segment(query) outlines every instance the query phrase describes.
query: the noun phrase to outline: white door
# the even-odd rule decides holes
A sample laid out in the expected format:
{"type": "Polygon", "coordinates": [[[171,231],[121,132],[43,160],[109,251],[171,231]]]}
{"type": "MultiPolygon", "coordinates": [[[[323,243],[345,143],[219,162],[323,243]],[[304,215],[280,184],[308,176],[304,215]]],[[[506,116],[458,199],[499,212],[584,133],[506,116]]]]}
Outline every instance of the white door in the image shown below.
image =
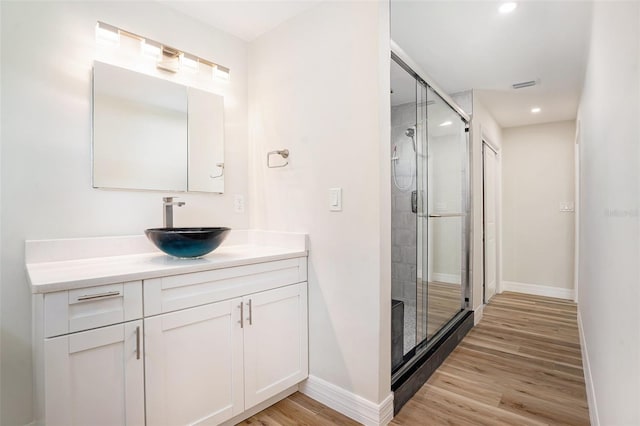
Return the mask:
{"type": "Polygon", "coordinates": [[[240,308],[242,300],[238,298],[160,315],[145,319],[145,342],[147,422],[148,426],[161,425],[215,425],[227,420],[243,411],[242,331],[240,321],[240,308]]]}
{"type": "Polygon", "coordinates": [[[483,181],[484,205],[484,290],[484,300],[486,304],[496,293],[497,271],[497,254],[496,231],[496,213],[497,207],[496,186],[497,182],[496,175],[496,168],[497,164],[496,153],[489,147],[485,144],[483,144],[484,177],[483,181]]]}
{"type": "Polygon", "coordinates": [[[245,372],[245,409],[248,409],[305,379],[308,375],[308,332],[307,309],[307,283],[300,283],[247,296],[243,299],[245,304],[244,352],[245,372]]]}
{"type": "Polygon", "coordinates": [[[47,426],[60,425],[66,426],[77,425],[107,426],[118,425],[144,425],[144,376],[141,335],[142,321],[134,321],[53,338],[45,339],[45,422],[47,426]]]}

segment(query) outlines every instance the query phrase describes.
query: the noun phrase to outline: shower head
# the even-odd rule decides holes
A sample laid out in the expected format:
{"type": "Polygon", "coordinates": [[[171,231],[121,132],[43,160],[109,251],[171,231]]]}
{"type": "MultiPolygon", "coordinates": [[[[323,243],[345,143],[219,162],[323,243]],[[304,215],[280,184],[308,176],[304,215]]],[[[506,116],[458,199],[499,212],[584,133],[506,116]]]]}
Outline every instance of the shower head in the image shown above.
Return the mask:
{"type": "Polygon", "coordinates": [[[415,154],[417,152],[416,147],[415,133],[416,129],[415,126],[413,126],[408,128],[405,131],[405,135],[410,138],[411,138],[412,142],[412,146],[415,154]]]}

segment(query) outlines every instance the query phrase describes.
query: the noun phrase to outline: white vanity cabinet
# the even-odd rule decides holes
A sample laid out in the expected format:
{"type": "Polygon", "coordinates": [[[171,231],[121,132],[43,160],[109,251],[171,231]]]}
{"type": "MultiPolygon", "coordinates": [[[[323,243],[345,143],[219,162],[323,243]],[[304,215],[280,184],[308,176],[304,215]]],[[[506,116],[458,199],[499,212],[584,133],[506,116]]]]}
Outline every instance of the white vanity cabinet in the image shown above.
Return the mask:
{"type": "Polygon", "coordinates": [[[147,425],[218,424],[239,414],[244,410],[243,401],[242,331],[239,322],[240,316],[238,306],[242,299],[234,299],[192,308],[145,319],[147,425]]]}
{"type": "Polygon", "coordinates": [[[218,424],[232,418],[304,380],[308,374],[308,352],[307,289],[306,276],[306,258],[301,258],[246,266],[237,268],[174,276],[145,281],[145,316],[149,305],[151,311],[177,310],[144,319],[145,339],[146,405],[148,425],[218,424]],[[184,306],[205,301],[212,303],[188,308],[184,306]],[[228,298],[222,301],[210,302],[219,298],[228,298]]]}
{"type": "Polygon", "coordinates": [[[305,379],[308,375],[308,333],[307,310],[307,282],[254,294],[243,298],[245,316],[244,323],[244,371],[245,409],[248,409],[305,379]]]}
{"type": "MultiPolygon", "coordinates": [[[[297,389],[297,385],[308,376],[307,243],[304,234],[280,234],[261,231],[244,231],[247,243],[217,250],[212,256],[193,260],[177,260],[155,253],[91,256],[105,252],[105,245],[112,245],[114,254],[123,246],[123,240],[54,240],[27,243],[27,269],[33,292],[33,323],[36,424],[73,426],[204,425],[238,422],[297,389]],[[74,260],[59,257],[57,253],[82,252],[86,246],[86,257],[74,260]],[[259,246],[256,241],[273,243],[259,246]]],[[[136,237],[130,239],[133,244],[141,244],[136,237]]]]}
{"type": "Polygon", "coordinates": [[[144,386],[142,300],[142,281],[123,283],[34,295],[34,330],[36,354],[36,380],[42,383],[37,389],[38,420],[47,425],[71,426],[76,425],[144,425],[144,386]]]}
{"type": "Polygon", "coordinates": [[[139,342],[142,325],[142,321],[138,320],[58,337],[46,339],[44,345],[45,357],[46,385],[44,391],[46,402],[46,424],[63,426],[72,425],[102,425],[106,426],[121,425],[144,425],[144,392],[143,381],[144,373],[139,342]]]}

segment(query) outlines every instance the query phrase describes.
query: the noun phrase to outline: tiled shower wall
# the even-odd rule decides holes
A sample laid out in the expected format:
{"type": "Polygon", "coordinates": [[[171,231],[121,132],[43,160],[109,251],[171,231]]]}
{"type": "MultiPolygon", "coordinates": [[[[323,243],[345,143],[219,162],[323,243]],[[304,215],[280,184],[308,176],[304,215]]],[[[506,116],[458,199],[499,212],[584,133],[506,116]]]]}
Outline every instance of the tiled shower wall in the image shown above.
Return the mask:
{"type": "Polygon", "coordinates": [[[416,246],[417,241],[416,216],[411,210],[411,192],[416,189],[416,171],[415,158],[411,138],[405,135],[405,131],[416,124],[416,103],[409,103],[391,107],[391,135],[390,158],[394,156],[394,146],[397,147],[396,155],[401,159],[395,163],[396,179],[400,187],[410,186],[406,191],[402,191],[395,185],[393,177],[393,167],[391,180],[392,208],[392,298],[401,300],[407,305],[416,306],[417,255],[416,246]]]}

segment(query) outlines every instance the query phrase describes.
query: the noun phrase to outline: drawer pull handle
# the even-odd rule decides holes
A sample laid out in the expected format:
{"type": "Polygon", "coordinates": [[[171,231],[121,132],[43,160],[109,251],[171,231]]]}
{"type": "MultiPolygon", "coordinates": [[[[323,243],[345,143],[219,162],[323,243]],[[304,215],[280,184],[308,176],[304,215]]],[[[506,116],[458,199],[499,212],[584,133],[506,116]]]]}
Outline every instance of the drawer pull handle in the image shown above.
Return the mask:
{"type": "Polygon", "coordinates": [[[136,359],[139,360],[140,358],[140,326],[137,326],[136,329],[136,359]]]}
{"type": "Polygon", "coordinates": [[[87,295],[81,296],[76,299],[79,301],[90,300],[109,297],[115,296],[119,296],[120,295],[120,291],[110,291],[112,292],[99,293],[101,294],[87,295]]]}
{"type": "Polygon", "coordinates": [[[249,312],[249,316],[248,321],[249,319],[249,325],[252,325],[252,301],[250,298],[248,302],[249,312]]]}
{"type": "Polygon", "coordinates": [[[244,304],[241,302],[239,306],[240,310],[240,325],[242,329],[244,326],[244,304]]]}

